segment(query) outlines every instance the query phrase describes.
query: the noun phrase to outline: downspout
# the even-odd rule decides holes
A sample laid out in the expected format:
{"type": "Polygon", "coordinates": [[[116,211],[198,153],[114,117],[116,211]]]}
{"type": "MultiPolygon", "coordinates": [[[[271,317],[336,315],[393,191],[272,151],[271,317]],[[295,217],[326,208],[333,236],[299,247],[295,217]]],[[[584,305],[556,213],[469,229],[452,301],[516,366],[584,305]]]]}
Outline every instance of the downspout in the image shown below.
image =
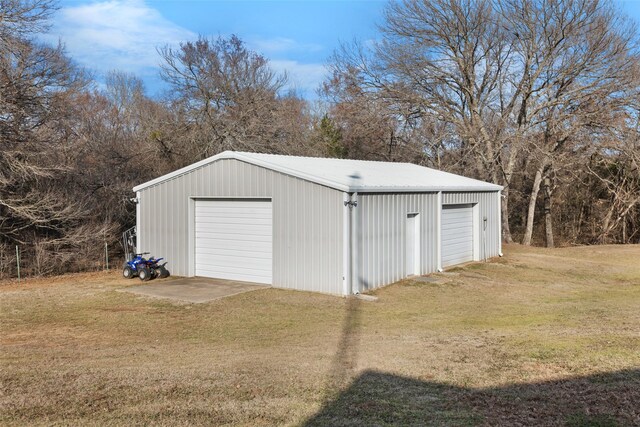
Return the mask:
{"type": "Polygon", "coordinates": [[[344,206],[343,215],[343,281],[342,295],[348,296],[351,292],[352,267],[351,224],[352,220],[350,212],[351,212],[351,193],[343,192],[343,202],[344,206]]]}
{"type": "Polygon", "coordinates": [[[501,211],[502,199],[503,195],[501,190],[500,190],[498,191],[497,192],[497,198],[498,204],[497,202],[498,218],[498,256],[501,257],[503,256],[502,247],[502,222],[501,211]]]}
{"type": "Polygon", "coordinates": [[[436,256],[437,260],[436,265],[438,273],[443,271],[442,264],[442,191],[438,191],[437,196],[436,226],[436,256]]]}
{"type": "Polygon", "coordinates": [[[344,274],[343,293],[349,295],[359,293],[358,278],[357,226],[356,215],[354,208],[357,207],[357,192],[353,193],[344,193],[343,197],[345,209],[343,219],[345,222],[346,227],[343,238],[343,246],[345,253],[343,260],[347,268],[343,269],[344,274]]]}
{"type": "Polygon", "coordinates": [[[351,195],[350,211],[351,223],[351,238],[352,270],[351,290],[351,294],[360,294],[359,264],[358,235],[359,231],[358,227],[357,214],[355,210],[358,204],[358,193],[356,192],[351,195]]]}

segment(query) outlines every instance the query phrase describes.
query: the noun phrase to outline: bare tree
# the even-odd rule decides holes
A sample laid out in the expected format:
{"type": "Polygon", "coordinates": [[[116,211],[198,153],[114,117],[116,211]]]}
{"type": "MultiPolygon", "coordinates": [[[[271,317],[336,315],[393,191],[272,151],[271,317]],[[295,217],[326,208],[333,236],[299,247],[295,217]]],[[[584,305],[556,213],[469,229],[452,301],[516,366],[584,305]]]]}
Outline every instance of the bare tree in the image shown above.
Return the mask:
{"type": "Polygon", "coordinates": [[[46,27],[45,19],[52,13],[52,3],[48,1],[6,1],[0,4],[0,145],[0,245],[23,244],[31,253],[33,271],[39,274],[56,271],[64,271],[77,256],[78,251],[108,232],[109,226],[91,221],[91,208],[86,198],[77,194],[71,178],[73,174],[73,147],[75,139],[77,107],[87,83],[84,73],[73,65],[60,46],[52,47],[41,45],[30,38],[34,32],[46,27]]]}
{"type": "Polygon", "coordinates": [[[407,124],[394,110],[393,105],[387,102],[375,92],[369,91],[362,84],[362,75],[353,69],[342,70],[334,64],[333,77],[325,82],[320,93],[327,102],[328,108],[325,114],[316,124],[316,136],[321,141],[326,156],[391,161],[401,161],[416,160],[408,157],[410,150],[405,137],[407,124]]]}
{"type": "Polygon", "coordinates": [[[636,110],[630,110],[622,122],[626,126],[621,128],[621,132],[617,131],[601,144],[591,158],[587,166],[588,171],[598,181],[597,187],[601,196],[606,202],[602,204],[603,216],[600,229],[596,237],[598,243],[620,242],[627,243],[640,233],[640,158],[640,112],[636,110]]]}
{"type": "Polygon", "coordinates": [[[173,95],[171,100],[188,125],[184,130],[197,151],[193,157],[198,158],[214,154],[227,149],[274,152],[282,150],[280,137],[283,133],[280,120],[275,119],[282,106],[278,94],[286,82],[286,75],[278,75],[270,68],[267,60],[260,55],[247,49],[242,41],[234,35],[227,39],[222,37],[211,40],[202,37],[196,41],[182,43],[179,48],[166,46],[158,50],[163,60],[162,77],[171,87],[173,95]]]}
{"type": "Polygon", "coordinates": [[[552,241],[550,201],[552,178],[548,172],[553,170],[553,160],[565,152],[573,150],[575,140],[574,136],[583,127],[608,126],[617,113],[624,111],[630,100],[628,88],[638,84],[637,79],[638,56],[634,49],[635,28],[614,11],[611,4],[597,1],[571,0],[559,5],[553,2],[537,2],[518,9],[517,17],[526,16],[531,23],[527,27],[538,29],[534,36],[541,52],[547,52],[547,58],[536,58],[536,63],[546,63],[535,80],[530,83],[534,90],[528,100],[527,111],[528,120],[541,130],[539,138],[531,138],[530,157],[537,165],[531,193],[523,244],[531,244],[536,202],[541,183],[544,187],[547,243],[552,241]]]}
{"type": "Polygon", "coordinates": [[[576,0],[502,1],[480,0],[406,0],[388,5],[382,27],[383,39],[370,50],[354,45],[340,49],[333,61],[334,70],[349,78],[366,93],[385,100],[390,110],[403,115],[405,122],[433,129],[434,121],[441,122],[446,130],[436,133],[442,140],[430,146],[441,146],[448,161],[439,164],[454,171],[460,171],[504,185],[503,214],[503,237],[511,242],[509,203],[515,176],[534,169],[523,243],[530,244],[538,192],[543,186],[547,208],[548,242],[552,240],[551,216],[554,158],[575,149],[573,134],[578,128],[603,126],[610,119],[599,113],[604,109],[613,113],[624,110],[629,98],[625,87],[637,87],[637,31],[606,1],[576,0]]]}
{"type": "MultiPolygon", "coordinates": [[[[516,37],[502,26],[491,1],[407,0],[388,6],[382,27],[384,39],[374,47],[371,56],[351,47],[338,52],[334,61],[335,67],[343,73],[359,74],[362,87],[387,99],[414,129],[423,126],[432,130],[439,128],[427,145],[431,148],[442,147],[455,162],[447,168],[505,184],[507,196],[521,140],[506,123],[518,112],[522,84],[511,73],[514,61],[510,56],[516,37]],[[504,171],[502,167],[503,154],[506,158],[504,171]]],[[[510,241],[508,222],[504,221],[504,236],[510,241]]],[[[508,218],[508,197],[503,205],[504,217],[508,218]]],[[[440,157],[436,163],[442,164],[440,157]]]]}
{"type": "Polygon", "coordinates": [[[15,40],[27,38],[33,34],[40,32],[48,28],[48,20],[55,10],[56,0],[0,0],[0,49],[9,49],[15,42],[15,40]]]}
{"type": "MultiPolygon", "coordinates": [[[[60,47],[52,48],[38,45],[28,40],[11,36],[5,27],[5,38],[0,53],[0,139],[2,146],[0,153],[0,208],[4,226],[0,231],[0,237],[20,242],[25,230],[34,227],[58,232],[62,230],[66,221],[78,220],[78,210],[73,202],[69,204],[47,183],[66,171],[64,163],[59,163],[56,152],[61,148],[58,144],[65,136],[65,130],[59,126],[67,112],[67,103],[85,83],[81,73],[72,66],[60,47]]],[[[21,27],[20,17],[12,16],[11,27],[21,27]]],[[[37,25],[28,14],[26,28],[37,25]]],[[[36,16],[45,16],[48,11],[44,10],[36,16]]]]}

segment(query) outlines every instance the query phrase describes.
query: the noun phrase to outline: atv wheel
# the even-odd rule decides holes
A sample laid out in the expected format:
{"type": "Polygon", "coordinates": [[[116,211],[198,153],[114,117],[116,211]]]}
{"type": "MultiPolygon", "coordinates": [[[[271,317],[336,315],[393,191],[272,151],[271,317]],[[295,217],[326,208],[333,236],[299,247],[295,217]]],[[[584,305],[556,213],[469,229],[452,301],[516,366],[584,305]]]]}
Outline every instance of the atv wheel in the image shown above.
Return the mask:
{"type": "Polygon", "coordinates": [[[151,277],[151,275],[149,269],[146,267],[141,267],[139,270],[139,277],[141,281],[149,281],[151,277]]]}
{"type": "Polygon", "coordinates": [[[170,274],[168,270],[164,267],[160,267],[158,270],[159,276],[159,278],[165,278],[169,277],[170,274]]]}
{"type": "Polygon", "coordinates": [[[130,266],[126,265],[127,266],[124,266],[122,273],[124,278],[127,279],[131,279],[134,277],[134,273],[130,266]]]}

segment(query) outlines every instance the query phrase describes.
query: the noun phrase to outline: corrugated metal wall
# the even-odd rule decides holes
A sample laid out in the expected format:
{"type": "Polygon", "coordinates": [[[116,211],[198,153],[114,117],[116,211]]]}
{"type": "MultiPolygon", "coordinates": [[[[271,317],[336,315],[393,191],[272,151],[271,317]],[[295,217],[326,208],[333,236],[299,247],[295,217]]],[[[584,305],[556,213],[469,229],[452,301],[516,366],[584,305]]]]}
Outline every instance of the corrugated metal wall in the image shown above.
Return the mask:
{"type": "Polygon", "coordinates": [[[480,259],[491,258],[499,255],[500,251],[501,228],[500,223],[500,192],[459,192],[455,193],[443,193],[442,200],[442,204],[462,204],[477,203],[479,208],[480,246],[479,244],[480,259]],[[487,228],[483,231],[483,218],[487,218],[487,228]]]}
{"type": "MultiPolygon", "coordinates": [[[[421,274],[427,274],[437,271],[439,253],[437,239],[438,193],[384,194],[366,193],[358,195],[358,206],[356,210],[358,252],[357,269],[358,285],[353,287],[363,291],[392,283],[407,277],[406,266],[406,219],[408,213],[419,213],[421,232],[421,274]]],[[[486,257],[494,257],[500,253],[499,192],[474,192],[472,193],[442,193],[442,204],[478,204],[480,232],[480,259],[485,258],[485,247],[483,239],[486,235],[486,257]],[[482,232],[482,220],[486,216],[488,220],[486,233],[482,232]]]]}
{"type": "Polygon", "coordinates": [[[190,271],[189,258],[191,240],[189,236],[189,209],[190,197],[270,197],[273,202],[273,228],[274,236],[273,259],[273,286],[338,294],[342,294],[343,260],[343,205],[341,192],[277,172],[236,160],[220,160],[170,180],[140,191],[140,248],[157,256],[167,257],[169,270],[175,275],[188,276],[190,271]]]}
{"type": "Polygon", "coordinates": [[[381,194],[369,193],[358,195],[356,238],[358,242],[358,290],[363,291],[398,281],[406,277],[406,219],[408,213],[419,213],[421,236],[421,273],[426,274],[437,270],[437,220],[438,200],[437,193],[381,194]]]}
{"type": "MultiPolygon", "coordinates": [[[[140,191],[140,249],[168,259],[168,266],[174,275],[188,276],[191,270],[190,255],[192,242],[189,225],[192,220],[189,205],[192,197],[256,197],[271,198],[273,202],[273,286],[338,294],[343,290],[343,193],[339,191],[237,160],[227,159],[209,164],[181,176],[140,191]]],[[[357,282],[352,288],[364,291],[406,278],[406,218],[408,213],[419,213],[421,234],[421,274],[437,271],[439,251],[437,238],[439,206],[437,193],[364,193],[358,195],[358,205],[354,212],[357,253],[356,272],[357,282]]],[[[442,204],[478,204],[480,220],[480,258],[497,256],[500,251],[500,192],[458,192],[454,193],[442,193],[442,204]],[[488,219],[486,232],[482,230],[484,217],[488,219]]]]}

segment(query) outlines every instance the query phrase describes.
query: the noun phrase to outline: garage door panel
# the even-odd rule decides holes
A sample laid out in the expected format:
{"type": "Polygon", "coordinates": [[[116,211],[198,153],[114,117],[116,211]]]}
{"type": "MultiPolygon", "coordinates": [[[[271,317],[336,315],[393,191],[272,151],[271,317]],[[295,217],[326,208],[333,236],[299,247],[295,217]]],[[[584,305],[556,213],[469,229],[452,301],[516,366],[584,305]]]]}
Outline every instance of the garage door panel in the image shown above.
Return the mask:
{"type": "Polygon", "coordinates": [[[459,254],[454,256],[446,257],[443,258],[443,265],[444,267],[453,266],[464,263],[470,261],[471,254],[466,253],[468,254],[459,254]]]}
{"type": "Polygon", "coordinates": [[[473,248],[470,248],[468,242],[464,241],[459,241],[453,242],[446,243],[446,250],[442,252],[444,257],[449,254],[461,253],[461,252],[465,253],[469,252],[473,253],[473,248]]]}
{"type": "Polygon", "coordinates": [[[268,253],[261,252],[257,252],[250,254],[246,253],[232,252],[230,251],[224,254],[213,254],[201,253],[196,256],[196,261],[205,263],[208,265],[233,266],[237,265],[242,267],[251,268],[258,265],[260,269],[270,268],[271,264],[271,260],[267,258],[268,253]]]}
{"type": "Polygon", "coordinates": [[[451,254],[443,258],[443,265],[449,267],[447,266],[452,266],[472,261],[472,252],[459,252],[455,254],[451,254]]]}
{"type": "Polygon", "coordinates": [[[464,243],[458,243],[454,244],[450,244],[447,248],[448,250],[444,251],[443,256],[444,257],[459,256],[455,254],[460,254],[461,257],[462,255],[463,254],[472,253],[473,251],[469,249],[468,244],[464,243]]]}
{"type": "Polygon", "coordinates": [[[254,268],[249,271],[242,266],[220,265],[211,264],[207,264],[206,268],[202,268],[202,272],[208,272],[212,274],[222,274],[226,273],[241,274],[245,274],[258,277],[270,277],[270,268],[254,268]]]}
{"type": "Polygon", "coordinates": [[[466,242],[461,242],[459,243],[454,243],[449,245],[448,249],[449,249],[448,253],[454,255],[457,253],[472,253],[473,249],[468,246],[470,245],[466,242]]]}
{"type": "Polygon", "coordinates": [[[195,268],[197,276],[211,277],[271,284],[272,280],[272,204],[267,201],[243,201],[197,200],[195,212],[195,268]]]}
{"type": "MultiPolygon", "coordinates": [[[[249,225],[240,224],[220,223],[201,223],[195,226],[196,231],[214,233],[225,232],[228,234],[250,234],[255,232],[259,234],[270,235],[270,229],[271,221],[267,224],[255,225],[257,224],[249,225]]],[[[250,222],[250,219],[246,220],[250,222]]]]}
{"type": "Polygon", "coordinates": [[[443,239],[452,238],[454,238],[453,239],[462,237],[467,238],[472,231],[473,231],[473,227],[458,227],[460,228],[455,228],[448,230],[442,230],[447,232],[443,235],[443,239]]]}
{"type": "Polygon", "coordinates": [[[214,212],[196,212],[196,214],[200,214],[200,223],[207,224],[214,224],[218,223],[222,219],[224,219],[226,223],[235,224],[242,224],[246,223],[247,219],[253,219],[255,224],[266,224],[271,221],[271,214],[239,214],[233,217],[224,215],[214,212]]]}
{"type": "Polygon", "coordinates": [[[467,240],[469,236],[473,231],[472,227],[448,230],[442,230],[447,232],[442,235],[443,241],[454,240],[467,240]]]}
{"type": "Polygon", "coordinates": [[[443,228],[442,231],[447,235],[466,235],[471,232],[472,232],[473,227],[471,226],[462,225],[457,227],[443,228]]]}
{"type": "Polygon", "coordinates": [[[233,212],[196,211],[196,215],[200,217],[202,222],[208,223],[222,221],[229,221],[233,223],[237,223],[243,220],[250,219],[263,220],[272,218],[271,212],[265,212],[263,211],[254,213],[242,212],[233,213],[233,212]]]}
{"type": "MultiPolygon", "coordinates": [[[[443,228],[450,228],[464,226],[471,226],[473,221],[469,218],[465,216],[466,217],[454,218],[447,218],[447,222],[443,222],[443,228]]],[[[442,211],[445,212],[447,211],[442,211]]]]}
{"type": "Polygon", "coordinates": [[[238,208],[241,208],[243,213],[250,213],[269,212],[272,210],[268,207],[264,206],[256,206],[255,203],[257,202],[241,202],[235,201],[231,202],[215,201],[211,201],[219,204],[215,206],[204,206],[204,205],[196,207],[197,212],[198,211],[215,212],[219,213],[228,212],[238,212],[238,208]]]}
{"type": "Polygon", "coordinates": [[[224,214],[213,212],[196,212],[200,219],[199,223],[200,222],[205,223],[217,223],[222,222],[241,223],[246,223],[247,219],[256,220],[262,220],[262,221],[271,219],[272,217],[270,213],[260,214],[245,214],[239,213],[235,215],[231,214],[224,214]]]}
{"type": "MultiPolygon", "coordinates": [[[[261,261],[265,259],[265,257],[269,255],[269,251],[251,251],[251,252],[240,250],[234,250],[230,249],[228,250],[212,249],[206,250],[202,249],[196,259],[205,261],[206,262],[213,260],[222,260],[229,259],[232,261],[240,257],[248,263],[252,263],[255,261],[261,261]]],[[[269,266],[271,261],[267,259],[269,266]]]]}
{"type": "Polygon", "coordinates": [[[250,256],[253,252],[269,254],[271,253],[271,244],[268,242],[262,242],[254,243],[249,251],[246,248],[246,243],[233,241],[225,242],[225,248],[210,247],[204,248],[199,248],[198,254],[219,255],[223,255],[229,253],[234,253],[238,255],[246,254],[250,256]]]}
{"type": "Polygon", "coordinates": [[[270,223],[273,218],[269,215],[270,216],[264,215],[259,216],[257,215],[247,215],[245,216],[239,215],[235,217],[227,217],[219,215],[215,213],[195,213],[203,218],[199,223],[206,224],[246,224],[247,220],[255,221],[254,224],[260,224],[265,225],[270,223]],[[217,219],[211,219],[214,215],[217,219]]]}
{"type": "Polygon", "coordinates": [[[209,277],[204,274],[218,274],[211,277],[222,278],[229,278],[224,274],[228,273],[241,274],[245,273],[250,275],[263,277],[266,278],[270,278],[271,274],[271,268],[270,264],[258,264],[247,261],[242,265],[235,265],[227,264],[225,260],[217,260],[218,264],[211,264],[209,259],[204,260],[200,259],[197,262],[206,263],[206,267],[201,268],[199,271],[204,272],[201,276],[209,277]],[[220,275],[225,275],[225,277],[221,277],[220,275]]]}
{"type": "Polygon", "coordinates": [[[199,209],[220,209],[225,208],[234,209],[239,207],[245,209],[270,209],[270,206],[262,204],[260,203],[271,203],[267,200],[238,199],[230,200],[213,199],[209,200],[205,199],[201,199],[197,201],[203,203],[196,207],[199,209]],[[206,204],[208,203],[216,203],[214,204],[206,204]]]}
{"type": "Polygon", "coordinates": [[[470,205],[443,206],[442,215],[441,233],[442,251],[442,263],[443,267],[459,264],[473,260],[473,207],[470,205]]]}
{"type": "Polygon", "coordinates": [[[443,224],[443,230],[450,230],[448,231],[464,228],[471,228],[472,226],[472,222],[467,223],[462,221],[458,222],[454,220],[455,221],[449,224],[443,224]]]}
{"type": "Polygon", "coordinates": [[[230,214],[213,212],[208,212],[205,211],[201,212],[195,212],[198,214],[205,214],[201,216],[201,222],[208,223],[222,221],[220,222],[225,222],[238,223],[244,221],[247,219],[258,220],[262,220],[262,221],[271,219],[272,217],[270,212],[262,213],[257,213],[253,214],[245,213],[230,214]]]}
{"type": "Polygon", "coordinates": [[[256,270],[247,271],[247,269],[220,266],[216,266],[212,268],[200,270],[201,272],[200,276],[205,277],[220,278],[230,280],[235,280],[260,283],[267,284],[271,284],[271,276],[270,272],[263,272],[256,270]]]}
{"type": "Polygon", "coordinates": [[[456,246],[462,245],[469,249],[470,246],[467,238],[461,238],[459,239],[453,239],[443,240],[443,245],[447,247],[447,249],[458,249],[456,246]]]}
{"type": "Polygon", "coordinates": [[[201,232],[196,231],[197,235],[203,238],[207,238],[211,240],[216,240],[221,242],[246,241],[266,242],[271,243],[272,239],[271,235],[266,234],[248,233],[247,234],[241,233],[236,234],[227,232],[223,233],[218,232],[200,231],[201,232]]]}
{"type": "Polygon", "coordinates": [[[472,227],[472,222],[468,222],[458,221],[454,220],[453,222],[447,224],[443,222],[443,229],[449,229],[447,230],[457,229],[461,227],[472,227]]]}
{"type": "Polygon", "coordinates": [[[446,266],[454,265],[470,261],[470,257],[472,256],[472,252],[466,251],[459,251],[461,252],[451,253],[444,257],[443,258],[443,265],[446,266]]]}
{"type": "Polygon", "coordinates": [[[455,230],[461,228],[471,228],[473,224],[472,225],[472,221],[466,222],[467,221],[466,217],[464,221],[460,220],[455,220],[455,219],[450,223],[443,223],[443,229],[448,230],[455,230]]]}
{"type": "Polygon", "coordinates": [[[468,237],[471,233],[464,233],[466,234],[456,237],[447,237],[441,241],[445,244],[455,244],[463,242],[468,243],[468,237]]]}
{"type": "Polygon", "coordinates": [[[270,235],[270,229],[271,221],[267,224],[244,224],[240,223],[234,224],[229,223],[215,224],[216,223],[206,224],[202,223],[195,227],[196,231],[212,233],[225,233],[230,234],[230,232],[234,234],[249,234],[270,235]]]}
{"type": "Polygon", "coordinates": [[[208,272],[204,270],[200,276],[202,277],[223,278],[227,280],[241,281],[246,282],[259,283],[271,285],[271,276],[264,276],[251,274],[244,271],[239,273],[229,272],[224,272],[224,277],[219,276],[220,272],[212,270],[208,272]]]}
{"type": "Polygon", "coordinates": [[[466,208],[446,208],[445,206],[444,210],[447,211],[447,220],[459,220],[466,221],[468,218],[467,211],[466,213],[466,208]],[[457,212],[458,210],[462,210],[462,212],[457,212]]]}

